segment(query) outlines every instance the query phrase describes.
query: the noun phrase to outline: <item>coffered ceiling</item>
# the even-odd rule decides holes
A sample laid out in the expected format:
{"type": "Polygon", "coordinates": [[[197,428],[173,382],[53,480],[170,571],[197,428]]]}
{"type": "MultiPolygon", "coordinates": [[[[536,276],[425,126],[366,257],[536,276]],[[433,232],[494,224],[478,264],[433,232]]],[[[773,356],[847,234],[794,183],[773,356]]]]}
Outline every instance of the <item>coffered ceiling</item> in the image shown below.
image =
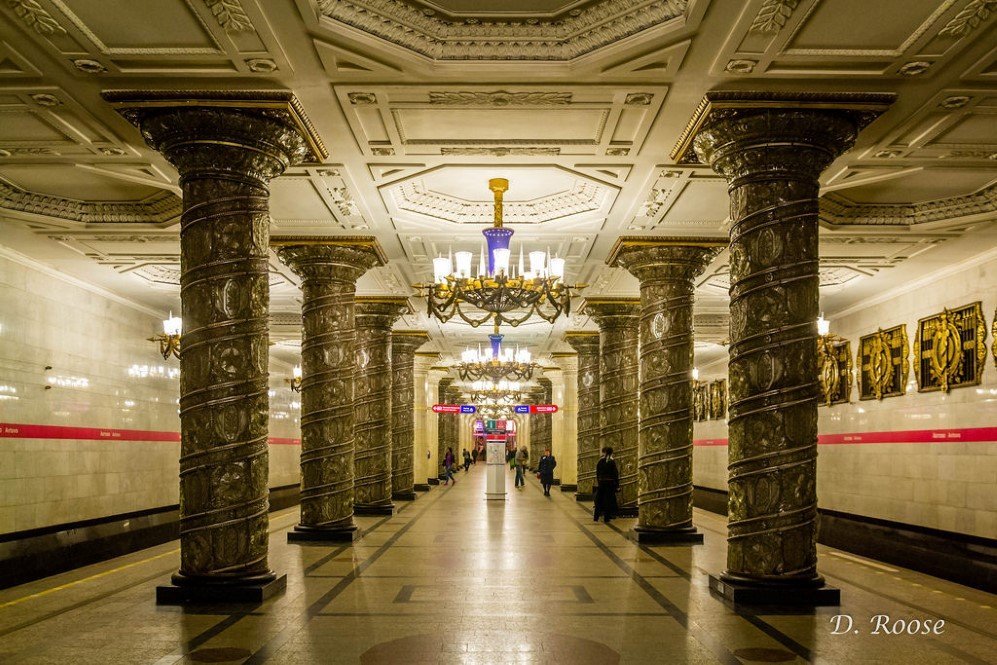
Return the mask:
{"type": "MultiPolygon", "coordinates": [[[[725,235],[728,211],[726,184],[705,166],[672,163],[667,155],[702,96],[709,89],[896,91],[900,99],[824,175],[822,205],[822,307],[830,314],[997,246],[997,27],[993,0],[347,0],[6,0],[0,8],[0,245],[157,312],[178,309],[178,218],[181,207],[176,173],[99,95],[113,89],[290,89],[296,94],[331,153],[326,163],[292,168],[272,183],[271,211],[275,234],[376,234],[391,261],[360,279],[361,294],[413,293],[409,285],[430,278],[432,257],[452,249],[478,250],[492,213],[488,178],[508,177],[505,220],[514,231],[513,249],[548,249],[568,259],[568,280],[589,283],[588,294],[636,295],[636,281],[621,270],[604,267],[605,256],[622,234],[725,235]]],[[[723,252],[699,280],[696,319],[699,353],[716,356],[726,335],[728,260],[723,252]]],[[[272,257],[273,332],[280,354],[293,361],[297,342],[298,279],[272,257]]],[[[553,326],[537,320],[504,332],[510,341],[531,344],[538,352],[564,350],[560,331],[593,326],[587,317],[573,313],[553,326]]],[[[436,324],[413,297],[414,311],[398,327],[427,328],[437,349],[452,352],[486,334],[461,323],[436,324]]]]}

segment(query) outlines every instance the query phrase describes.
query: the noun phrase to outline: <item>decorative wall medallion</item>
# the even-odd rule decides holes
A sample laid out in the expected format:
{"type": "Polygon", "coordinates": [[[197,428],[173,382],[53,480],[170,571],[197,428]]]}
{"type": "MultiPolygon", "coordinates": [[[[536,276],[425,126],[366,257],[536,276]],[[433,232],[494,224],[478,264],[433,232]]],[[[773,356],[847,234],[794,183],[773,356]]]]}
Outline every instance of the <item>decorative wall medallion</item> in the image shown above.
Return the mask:
{"type": "Polygon", "coordinates": [[[247,59],[245,62],[249,69],[255,73],[270,73],[275,71],[279,68],[277,64],[274,60],[263,58],[254,58],[252,59],[247,59]]]}
{"type": "Polygon", "coordinates": [[[899,68],[898,73],[904,76],[911,77],[920,75],[929,69],[931,65],[931,62],[921,61],[913,61],[905,64],[899,68]]]}
{"type": "Polygon", "coordinates": [[[992,325],[991,334],[993,342],[992,345],[992,353],[994,361],[995,367],[997,367],[997,308],[995,308],[994,319],[992,325]]]}
{"type": "Polygon", "coordinates": [[[36,93],[29,96],[38,106],[51,107],[59,106],[63,103],[59,98],[54,95],[47,93],[36,93]]]}
{"type": "Polygon", "coordinates": [[[859,371],[858,376],[860,400],[881,399],[905,394],[909,371],[909,363],[907,351],[908,342],[905,323],[885,330],[880,329],[875,333],[860,338],[858,356],[859,371]]]}
{"type": "Polygon", "coordinates": [[[641,105],[649,105],[654,97],[653,93],[644,92],[628,93],[623,104],[632,106],[641,105]]]}
{"type": "Polygon", "coordinates": [[[609,148],[605,151],[607,156],[627,156],[631,150],[629,148],[609,148]]]}
{"type": "Polygon", "coordinates": [[[650,327],[652,333],[656,339],[660,339],[665,334],[667,322],[663,312],[658,312],[652,319],[650,327]]]}
{"type": "Polygon", "coordinates": [[[940,107],[948,110],[952,110],[960,108],[966,105],[970,100],[970,96],[961,95],[956,96],[950,96],[943,100],[939,105],[940,107]]]}
{"type": "MultiPolygon", "coordinates": [[[[594,376],[592,372],[586,372],[583,376],[582,383],[585,388],[590,388],[594,383],[594,376]]],[[[997,353],[997,346],[995,346],[995,353],[997,353]]]]}
{"type": "Polygon", "coordinates": [[[726,419],[728,404],[727,379],[713,380],[709,385],[709,393],[710,397],[709,404],[709,413],[711,419],[726,419]]]}
{"type": "Polygon", "coordinates": [[[377,98],[375,93],[369,92],[352,92],[348,94],[349,101],[354,105],[372,105],[377,103],[377,98]]]}
{"type": "Polygon", "coordinates": [[[954,309],[944,309],[941,313],[919,320],[914,346],[915,352],[915,370],[920,392],[941,391],[948,392],[950,388],[980,384],[986,354],[985,339],[986,332],[981,303],[977,302],[954,309]]]}
{"type": "Polygon", "coordinates": [[[846,403],[850,401],[852,366],[851,350],[849,341],[833,335],[826,335],[818,338],[818,375],[821,392],[821,402],[829,407],[835,404],[846,403]]]}
{"type": "Polygon", "coordinates": [[[370,361],[370,355],[366,349],[361,349],[357,356],[357,364],[358,368],[362,369],[366,368],[370,361]]]}
{"type": "Polygon", "coordinates": [[[739,74],[747,74],[752,73],[759,61],[748,59],[736,59],[728,62],[725,67],[726,71],[739,74]]]}

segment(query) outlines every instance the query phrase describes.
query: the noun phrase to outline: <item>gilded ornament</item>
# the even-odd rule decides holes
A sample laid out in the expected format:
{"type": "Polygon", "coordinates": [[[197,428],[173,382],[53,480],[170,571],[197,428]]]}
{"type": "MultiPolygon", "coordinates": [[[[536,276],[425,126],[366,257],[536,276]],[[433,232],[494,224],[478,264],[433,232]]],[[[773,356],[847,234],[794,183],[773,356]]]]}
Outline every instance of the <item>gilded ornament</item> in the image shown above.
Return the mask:
{"type": "Polygon", "coordinates": [[[920,392],[940,391],[947,392],[952,388],[979,384],[985,361],[986,351],[985,340],[986,330],[980,301],[954,309],[945,309],[940,313],[919,320],[915,343],[915,370],[920,392]]]}
{"type": "Polygon", "coordinates": [[[997,368],[997,308],[995,308],[994,319],[992,325],[991,334],[993,342],[992,345],[992,353],[995,365],[997,368]]]}
{"type": "MultiPolygon", "coordinates": [[[[829,334],[818,338],[817,344],[818,352],[818,368],[822,402],[829,407],[835,404],[850,402],[852,365],[850,342],[835,335],[829,334]]],[[[877,370],[882,371],[884,366],[882,353],[877,358],[877,370]]]]}
{"type": "Polygon", "coordinates": [[[858,378],[859,394],[861,400],[875,399],[880,400],[886,397],[905,395],[909,368],[909,362],[907,354],[907,346],[906,325],[899,325],[886,330],[880,329],[875,333],[860,338],[857,362],[859,366],[858,378]]]}

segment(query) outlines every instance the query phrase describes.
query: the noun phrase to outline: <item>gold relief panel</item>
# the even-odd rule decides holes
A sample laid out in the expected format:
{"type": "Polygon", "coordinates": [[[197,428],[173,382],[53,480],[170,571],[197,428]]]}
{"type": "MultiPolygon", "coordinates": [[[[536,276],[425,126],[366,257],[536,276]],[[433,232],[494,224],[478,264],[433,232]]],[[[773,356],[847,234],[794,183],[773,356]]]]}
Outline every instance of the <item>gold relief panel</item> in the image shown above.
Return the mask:
{"type": "Polygon", "coordinates": [[[875,333],[860,338],[858,354],[858,378],[859,396],[861,400],[867,400],[904,395],[909,374],[908,341],[905,323],[885,330],[880,329],[875,333]]]}
{"type": "Polygon", "coordinates": [[[726,379],[714,380],[709,384],[710,406],[709,410],[711,419],[725,419],[727,414],[727,405],[728,401],[727,392],[727,383],[726,379]]]}
{"type": "Polygon", "coordinates": [[[995,307],[994,317],[992,325],[991,334],[993,342],[992,345],[992,353],[995,366],[997,368],[997,307],[995,307]]]}
{"type": "Polygon", "coordinates": [[[941,391],[947,392],[953,388],[980,384],[986,356],[985,336],[986,330],[980,301],[954,309],[945,309],[940,313],[919,320],[914,344],[915,370],[920,392],[941,391]]]}
{"type": "Polygon", "coordinates": [[[693,381],[693,417],[695,421],[704,421],[710,419],[710,412],[711,402],[708,382],[702,381],[693,381]]]}
{"type": "Polygon", "coordinates": [[[835,404],[850,403],[852,371],[852,361],[850,341],[829,333],[818,338],[818,376],[821,393],[821,403],[829,407],[835,404]]]}

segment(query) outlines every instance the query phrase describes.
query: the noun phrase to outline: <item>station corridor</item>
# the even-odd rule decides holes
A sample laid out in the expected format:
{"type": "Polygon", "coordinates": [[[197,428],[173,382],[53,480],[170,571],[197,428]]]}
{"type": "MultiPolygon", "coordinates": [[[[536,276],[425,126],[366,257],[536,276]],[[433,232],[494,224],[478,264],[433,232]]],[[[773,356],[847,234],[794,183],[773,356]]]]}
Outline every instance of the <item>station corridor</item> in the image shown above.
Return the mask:
{"type": "Polygon", "coordinates": [[[993,662],[997,616],[990,594],[821,547],[821,573],[842,591],[842,606],[800,614],[737,614],[709,593],[706,571],[722,568],[726,549],[724,519],[696,509],[696,524],[705,534],[704,546],[638,547],[624,537],[633,520],[593,523],[586,504],[556,490],[548,500],[532,475],[523,491],[511,489],[505,503],[484,500],[485,466],[478,463],[453,486],[439,486],[400,507],[395,516],[357,518],[365,535],[352,546],[286,544],[285,532],[297,521],[297,508],[273,513],[270,526],[271,563],[288,574],[287,590],[257,606],[170,607],[149,603],[155,586],[166,582],[178,566],[179,551],[175,542],[0,592],[0,661],[6,665],[224,662],[285,664],[562,663],[597,665],[617,663],[708,663],[803,662],[927,664],[993,662]],[[944,619],[942,635],[870,635],[870,619],[878,613],[905,620],[944,619]],[[860,634],[832,635],[834,614],[850,614],[860,634]]]}

